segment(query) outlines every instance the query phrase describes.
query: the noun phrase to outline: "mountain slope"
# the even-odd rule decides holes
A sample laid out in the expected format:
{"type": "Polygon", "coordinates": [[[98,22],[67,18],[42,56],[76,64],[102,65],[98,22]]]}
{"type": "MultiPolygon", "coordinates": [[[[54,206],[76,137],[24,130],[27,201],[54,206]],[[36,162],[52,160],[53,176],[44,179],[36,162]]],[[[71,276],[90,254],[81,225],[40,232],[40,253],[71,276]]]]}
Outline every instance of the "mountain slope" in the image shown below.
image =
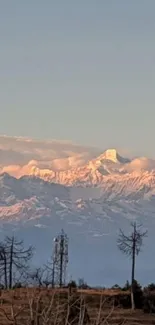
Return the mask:
{"type": "Polygon", "coordinates": [[[1,237],[5,235],[14,233],[28,243],[32,243],[36,248],[35,261],[39,264],[45,262],[52,252],[52,240],[59,231],[64,228],[68,235],[70,240],[70,264],[69,268],[70,276],[77,277],[84,276],[90,283],[108,285],[126,280],[130,274],[130,264],[125,271],[126,262],[119,253],[116,246],[116,238],[120,227],[126,231],[128,231],[131,220],[136,220],[143,223],[144,227],[149,230],[149,236],[144,254],[137,262],[137,269],[139,273],[140,280],[144,283],[148,282],[148,273],[150,282],[153,281],[155,264],[150,253],[150,249],[154,240],[155,222],[155,174],[154,161],[140,158],[129,161],[129,159],[123,158],[114,150],[109,150],[97,157],[91,160],[83,166],[65,171],[55,172],[51,170],[44,170],[34,167],[30,170],[32,175],[26,175],[17,179],[5,173],[0,175],[0,225],[1,237]],[[145,267],[143,264],[143,257],[147,261],[145,267]],[[116,257],[119,262],[117,267],[115,261],[116,257]]]}

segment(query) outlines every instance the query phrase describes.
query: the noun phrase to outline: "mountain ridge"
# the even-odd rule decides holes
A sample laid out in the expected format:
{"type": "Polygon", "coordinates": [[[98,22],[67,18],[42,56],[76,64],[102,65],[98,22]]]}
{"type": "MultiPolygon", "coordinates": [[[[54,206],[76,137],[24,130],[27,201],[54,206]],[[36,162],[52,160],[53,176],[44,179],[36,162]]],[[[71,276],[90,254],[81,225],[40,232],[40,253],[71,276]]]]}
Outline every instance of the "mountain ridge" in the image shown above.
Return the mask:
{"type": "Polygon", "coordinates": [[[147,175],[148,172],[154,176],[155,168],[155,160],[151,160],[143,157],[134,159],[133,160],[126,158],[120,156],[115,149],[108,149],[102,154],[96,158],[89,161],[86,165],[76,168],[72,168],[66,171],[58,171],[56,172],[52,170],[46,169],[40,169],[37,167],[32,167],[29,175],[33,175],[44,179],[44,180],[58,183],[66,185],[75,185],[75,186],[83,184],[87,186],[100,185],[105,182],[105,178],[112,177],[115,179],[116,175],[118,175],[120,179],[124,175],[128,175],[129,179],[132,174],[141,176],[142,174],[147,175]]]}
{"type": "MultiPolygon", "coordinates": [[[[12,176],[8,173],[1,173],[0,178],[0,227],[1,235],[13,233],[28,243],[33,244],[36,248],[35,262],[39,264],[46,262],[46,258],[51,257],[52,244],[52,240],[62,227],[68,234],[70,241],[70,260],[71,258],[70,273],[75,277],[84,276],[90,283],[101,284],[104,276],[104,283],[113,285],[113,281],[121,283],[122,279],[126,280],[126,272],[122,275],[123,265],[116,247],[117,232],[120,227],[124,230],[128,232],[130,223],[133,220],[142,223],[149,232],[149,241],[147,245],[146,260],[152,276],[152,281],[154,275],[152,271],[155,267],[152,260],[149,247],[151,247],[154,240],[155,222],[155,174],[154,161],[146,158],[137,158],[129,161],[120,159],[117,152],[113,150],[110,161],[108,153],[105,160],[105,153],[91,159],[82,166],[75,167],[68,170],[55,172],[49,169],[33,169],[31,175],[24,175],[20,177],[16,177],[12,176]],[[119,262],[117,268],[114,261],[117,258],[119,262]],[[87,265],[84,264],[87,259],[87,265]]],[[[147,277],[148,272],[143,265],[143,260],[138,260],[137,265],[144,284],[147,277]]]]}

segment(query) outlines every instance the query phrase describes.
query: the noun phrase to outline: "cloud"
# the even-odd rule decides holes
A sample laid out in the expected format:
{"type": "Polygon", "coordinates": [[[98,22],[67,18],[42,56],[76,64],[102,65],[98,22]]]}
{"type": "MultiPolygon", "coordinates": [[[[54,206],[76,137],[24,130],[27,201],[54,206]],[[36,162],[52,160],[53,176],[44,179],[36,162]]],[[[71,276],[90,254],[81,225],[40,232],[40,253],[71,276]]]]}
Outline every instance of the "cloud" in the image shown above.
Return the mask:
{"type": "Polygon", "coordinates": [[[99,149],[83,146],[81,146],[68,141],[48,140],[43,141],[41,140],[34,140],[30,138],[14,137],[4,136],[0,136],[0,172],[6,172],[14,176],[19,177],[25,175],[30,174],[34,167],[35,168],[44,169],[56,171],[64,170],[68,170],[72,168],[81,166],[100,153],[99,149]]]}

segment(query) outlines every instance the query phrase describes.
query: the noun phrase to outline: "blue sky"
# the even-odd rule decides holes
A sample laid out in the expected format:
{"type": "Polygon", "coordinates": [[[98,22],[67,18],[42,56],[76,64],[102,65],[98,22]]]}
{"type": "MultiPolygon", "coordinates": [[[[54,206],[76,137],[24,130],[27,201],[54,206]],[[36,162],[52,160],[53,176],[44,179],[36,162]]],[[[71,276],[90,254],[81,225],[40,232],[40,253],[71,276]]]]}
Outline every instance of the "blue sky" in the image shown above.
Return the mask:
{"type": "Polygon", "coordinates": [[[155,128],[155,0],[80,0],[76,1],[70,0],[37,0],[15,1],[4,0],[0,1],[0,38],[1,42],[0,61],[0,134],[29,136],[40,138],[50,138],[71,140],[74,142],[102,147],[126,147],[135,151],[151,154],[154,149],[155,128]]]}

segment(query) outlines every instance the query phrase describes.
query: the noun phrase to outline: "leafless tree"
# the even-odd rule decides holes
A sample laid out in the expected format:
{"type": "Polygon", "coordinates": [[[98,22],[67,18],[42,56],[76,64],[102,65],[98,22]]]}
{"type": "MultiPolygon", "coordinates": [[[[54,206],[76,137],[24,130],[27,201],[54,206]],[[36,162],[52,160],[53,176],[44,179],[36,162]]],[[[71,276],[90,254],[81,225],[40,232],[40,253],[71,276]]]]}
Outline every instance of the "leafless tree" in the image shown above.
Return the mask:
{"type": "Polygon", "coordinates": [[[0,315],[3,315],[5,318],[7,322],[7,325],[9,321],[9,324],[15,325],[19,325],[18,318],[20,318],[21,315],[24,310],[24,307],[23,306],[19,306],[18,310],[15,311],[14,304],[13,306],[12,302],[8,309],[10,309],[9,312],[9,313],[5,311],[5,309],[1,307],[0,308],[0,315]]]}
{"type": "Polygon", "coordinates": [[[143,242],[143,238],[146,237],[147,233],[147,231],[143,231],[142,229],[142,225],[137,225],[135,221],[134,223],[131,223],[132,230],[131,234],[127,235],[126,236],[122,230],[121,229],[117,240],[117,242],[118,248],[126,255],[130,257],[131,257],[132,263],[131,285],[131,299],[132,309],[135,309],[134,294],[133,290],[134,288],[135,274],[135,270],[136,256],[140,253],[143,242]]]}
{"type": "Polygon", "coordinates": [[[44,273],[44,284],[46,287],[51,286],[53,287],[51,288],[54,288],[56,283],[56,277],[55,279],[56,274],[55,274],[57,270],[56,267],[56,263],[55,256],[51,256],[47,262],[46,263],[44,267],[45,272],[44,273]]]}
{"type": "Polygon", "coordinates": [[[14,274],[18,275],[19,277],[28,271],[28,263],[32,257],[33,253],[33,249],[30,245],[27,250],[24,248],[23,241],[19,241],[13,236],[11,237],[6,237],[4,241],[5,242],[0,243],[0,275],[2,280],[3,280],[5,288],[7,288],[11,289],[13,286],[13,280],[14,274]]]}
{"type": "Polygon", "coordinates": [[[29,276],[32,281],[32,283],[33,285],[41,288],[42,286],[43,288],[44,282],[44,277],[45,269],[44,269],[40,267],[37,268],[33,271],[31,272],[29,276]]]}
{"type": "Polygon", "coordinates": [[[8,283],[7,268],[7,254],[4,243],[2,241],[0,244],[0,274],[1,286],[2,284],[2,280],[4,283],[3,284],[6,289],[8,288],[8,283]],[[3,280],[4,278],[4,281],[3,280]]]}

